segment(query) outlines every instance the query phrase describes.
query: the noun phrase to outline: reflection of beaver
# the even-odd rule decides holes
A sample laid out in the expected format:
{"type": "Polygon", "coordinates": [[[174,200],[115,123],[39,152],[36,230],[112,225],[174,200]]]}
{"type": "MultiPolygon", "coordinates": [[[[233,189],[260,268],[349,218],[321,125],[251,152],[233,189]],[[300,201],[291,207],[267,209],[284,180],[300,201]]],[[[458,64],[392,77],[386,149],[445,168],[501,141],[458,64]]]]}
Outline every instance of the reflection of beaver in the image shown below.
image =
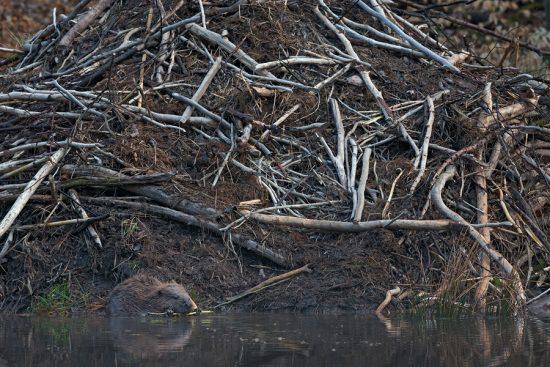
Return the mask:
{"type": "Polygon", "coordinates": [[[107,312],[112,315],[130,315],[135,314],[158,313],[170,311],[180,313],[185,313],[193,311],[197,309],[196,305],[190,297],[184,287],[174,282],[164,283],[153,277],[144,274],[140,274],[126,280],[115,287],[108,297],[106,308],[107,312]]]}
{"type": "Polygon", "coordinates": [[[535,301],[528,305],[528,309],[531,313],[540,318],[546,319],[550,319],[550,296],[546,295],[536,300],[535,301]]]}
{"type": "Polygon", "coordinates": [[[114,317],[109,320],[111,334],[113,339],[113,345],[117,351],[115,359],[115,365],[150,365],[146,362],[155,361],[156,365],[183,365],[186,363],[176,363],[173,359],[179,359],[186,346],[190,341],[195,320],[191,318],[136,318],[114,317]]]}

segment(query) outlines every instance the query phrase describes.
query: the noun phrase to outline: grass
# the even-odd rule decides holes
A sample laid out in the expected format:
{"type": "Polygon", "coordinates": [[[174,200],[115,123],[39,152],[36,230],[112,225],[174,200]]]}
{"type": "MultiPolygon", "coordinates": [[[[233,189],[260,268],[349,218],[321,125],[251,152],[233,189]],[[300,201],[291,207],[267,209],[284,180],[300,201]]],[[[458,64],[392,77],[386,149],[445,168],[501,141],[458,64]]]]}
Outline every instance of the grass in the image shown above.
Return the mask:
{"type": "Polygon", "coordinates": [[[71,289],[71,282],[69,277],[68,279],[54,284],[45,295],[38,297],[32,305],[32,311],[37,313],[55,315],[67,315],[70,311],[71,307],[85,303],[87,301],[85,296],[75,294],[71,289]]]}
{"type": "Polygon", "coordinates": [[[130,219],[126,219],[122,220],[121,225],[121,233],[123,238],[126,238],[139,232],[140,231],[139,220],[134,217],[130,219]]]}
{"type": "Polygon", "coordinates": [[[188,288],[188,293],[191,298],[191,299],[196,300],[198,295],[198,291],[194,288],[190,288],[189,290],[188,288]]]}

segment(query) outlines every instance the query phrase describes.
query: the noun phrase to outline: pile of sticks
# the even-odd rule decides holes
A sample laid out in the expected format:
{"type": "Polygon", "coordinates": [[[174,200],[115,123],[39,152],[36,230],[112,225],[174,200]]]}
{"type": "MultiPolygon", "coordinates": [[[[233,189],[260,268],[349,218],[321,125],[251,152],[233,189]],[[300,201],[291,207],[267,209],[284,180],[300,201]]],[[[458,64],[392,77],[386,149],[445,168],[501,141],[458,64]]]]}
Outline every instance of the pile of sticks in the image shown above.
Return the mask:
{"type": "MultiPolygon", "coordinates": [[[[203,228],[287,269],[293,264],[281,249],[270,248],[238,230],[244,221],[316,231],[363,232],[379,229],[399,231],[403,239],[416,230],[443,233],[461,249],[474,246],[479,257],[463,254],[473,286],[468,293],[482,312],[486,310],[488,297],[508,297],[490,281],[497,277],[510,286],[512,304],[518,308],[526,302],[525,290],[536,281],[543,285],[547,267],[536,267],[534,259],[547,265],[550,248],[548,207],[550,180],[549,166],[550,130],[538,111],[539,92],[545,84],[512,68],[497,68],[462,50],[450,50],[415,14],[381,1],[239,1],[229,4],[161,0],[141,1],[100,0],[89,10],[84,0],[67,16],[53,16],[52,23],[29,39],[20,50],[2,50],[14,54],[0,61],[0,203],[0,264],[9,260],[9,255],[30,231],[69,224],[86,228],[86,236],[99,250],[104,244],[93,224],[105,218],[87,215],[86,204],[115,205],[156,214],[187,225],[203,228]],[[214,187],[237,171],[253,177],[268,199],[233,204],[235,211],[220,224],[222,211],[171,191],[168,182],[178,173],[161,165],[144,168],[116,148],[134,126],[146,128],[179,144],[182,140],[213,149],[208,156],[214,169],[195,182],[214,187]],[[118,187],[121,197],[80,197],[78,189],[118,187]],[[25,214],[28,202],[57,203],[45,218],[25,214]],[[418,72],[434,80],[402,90],[403,80],[418,80],[418,72]],[[131,194],[145,199],[135,201],[123,195],[131,194]],[[66,203],[79,213],[76,217],[66,203]]],[[[429,244],[418,242],[438,257],[433,261],[443,267],[431,279],[441,285],[452,250],[437,251],[429,244]]],[[[442,297],[447,289],[442,284],[432,296],[442,297]]]]}

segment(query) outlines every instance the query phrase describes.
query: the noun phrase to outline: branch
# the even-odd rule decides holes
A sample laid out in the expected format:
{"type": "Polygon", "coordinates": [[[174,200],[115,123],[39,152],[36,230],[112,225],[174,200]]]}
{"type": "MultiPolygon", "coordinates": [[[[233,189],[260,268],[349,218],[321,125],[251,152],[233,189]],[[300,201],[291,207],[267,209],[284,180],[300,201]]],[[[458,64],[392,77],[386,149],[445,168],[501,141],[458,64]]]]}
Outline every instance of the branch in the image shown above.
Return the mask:
{"type": "Polygon", "coordinates": [[[448,208],[443,201],[442,196],[442,191],[447,181],[453,177],[456,173],[456,166],[450,165],[438,178],[431,192],[431,200],[440,212],[452,220],[465,226],[470,235],[480,246],[483,250],[499,267],[504,275],[512,280],[513,286],[516,292],[516,306],[521,307],[525,302],[525,295],[519,275],[513,267],[503,255],[499,252],[491,247],[485,240],[483,236],[469,223],[459,215],[448,208]]]}
{"type": "Polygon", "coordinates": [[[306,272],[311,273],[312,271],[307,264],[302,267],[285,273],[277,276],[272,277],[245,291],[235,296],[230,297],[226,298],[227,301],[217,305],[213,308],[218,308],[218,307],[232,303],[247,296],[258,292],[271,286],[278,284],[302,273],[306,272]]]}
{"type": "Polygon", "coordinates": [[[25,188],[6,215],[4,217],[0,223],[0,238],[7,232],[23,209],[30,198],[40,185],[43,180],[47,177],[52,170],[63,158],[67,152],[68,148],[61,148],[53,154],[50,158],[27,184],[25,188]]]}
{"type": "MultiPolygon", "coordinates": [[[[300,218],[288,216],[259,214],[243,210],[240,214],[262,223],[322,231],[335,232],[357,233],[369,231],[377,229],[400,230],[462,230],[465,225],[455,221],[443,219],[433,220],[418,220],[396,219],[367,221],[358,223],[300,218]]],[[[512,223],[507,222],[487,224],[488,226],[499,227],[511,227],[512,223]]]]}
{"type": "Polygon", "coordinates": [[[67,47],[71,46],[72,43],[77,34],[88,28],[95,19],[109,7],[110,7],[115,0],[99,0],[95,7],[93,8],[81,18],[78,21],[62,38],[59,43],[60,46],[67,47]]]}

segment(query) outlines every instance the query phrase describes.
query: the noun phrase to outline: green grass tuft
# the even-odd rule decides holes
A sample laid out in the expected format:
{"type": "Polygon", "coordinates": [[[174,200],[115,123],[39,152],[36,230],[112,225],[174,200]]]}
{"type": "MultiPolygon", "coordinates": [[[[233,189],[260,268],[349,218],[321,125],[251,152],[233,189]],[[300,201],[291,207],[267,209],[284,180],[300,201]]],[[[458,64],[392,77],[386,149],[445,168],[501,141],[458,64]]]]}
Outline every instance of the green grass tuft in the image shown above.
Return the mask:
{"type": "Polygon", "coordinates": [[[33,312],[39,313],[56,314],[68,314],[72,306],[80,301],[72,294],[69,280],[65,281],[54,284],[50,289],[47,294],[38,297],[35,302],[33,302],[32,308],[33,312]]]}

